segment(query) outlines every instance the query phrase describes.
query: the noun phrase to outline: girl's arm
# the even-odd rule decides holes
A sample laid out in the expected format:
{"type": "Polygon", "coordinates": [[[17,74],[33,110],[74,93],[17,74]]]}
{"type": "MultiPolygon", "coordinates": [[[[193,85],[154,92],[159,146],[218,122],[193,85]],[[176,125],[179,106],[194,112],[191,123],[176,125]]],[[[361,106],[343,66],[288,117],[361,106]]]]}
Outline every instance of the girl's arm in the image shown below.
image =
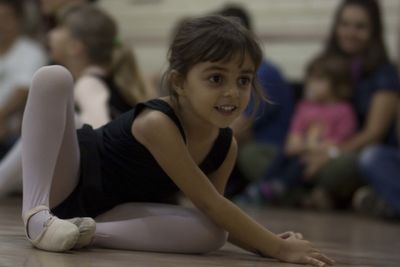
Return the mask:
{"type": "Polygon", "coordinates": [[[293,156],[298,155],[305,151],[306,149],[306,147],[304,143],[304,140],[300,134],[294,133],[290,133],[287,139],[285,146],[285,153],[290,156],[293,156]]]}
{"type": "MultiPolygon", "coordinates": [[[[235,163],[237,154],[237,143],[235,138],[233,138],[229,151],[225,160],[217,171],[209,175],[209,178],[213,185],[217,190],[222,197],[225,191],[226,185],[235,163]]],[[[253,253],[258,254],[256,250],[247,244],[244,243],[233,237],[232,234],[229,234],[228,241],[237,246],[243,249],[253,253]]]]}
{"type": "Polygon", "coordinates": [[[152,154],[162,168],[181,190],[192,202],[198,208],[220,227],[224,229],[242,243],[247,244],[262,254],[277,258],[285,261],[303,263],[322,262],[316,258],[325,257],[312,248],[310,244],[306,241],[300,240],[290,241],[281,239],[263,227],[248,216],[232,203],[221,195],[192,159],[177,127],[166,115],[156,111],[145,111],[137,117],[132,126],[132,133],[140,143],[142,143],[152,154]],[[312,258],[312,253],[318,255],[312,258]],[[154,129],[163,129],[161,131],[154,129]]]}
{"type": "MultiPolygon", "coordinates": [[[[209,179],[220,194],[224,195],[225,190],[227,182],[233,169],[236,159],[238,146],[235,138],[232,138],[232,142],[229,150],[225,160],[218,170],[213,173],[209,175],[209,179]]],[[[229,242],[245,250],[255,254],[260,255],[260,252],[255,249],[247,244],[241,242],[230,234],[228,238],[229,242]]],[[[290,231],[284,233],[276,235],[279,237],[284,239],[293,238],[302,239],[302,235],[299,233],[297,233],[290,231]]]]}
{"type": "Polygon", "coordinates": [[[108,104],[109,94],[108,90],[102,82],[97,78],[89,76],[84,76],[79,79],[75,86],[74,90],[75,100],[80,109],[80,118],[83,123],[91,124],[93,128],[97,128],[105,124],[110,121],[109,109],[108,104]]]}

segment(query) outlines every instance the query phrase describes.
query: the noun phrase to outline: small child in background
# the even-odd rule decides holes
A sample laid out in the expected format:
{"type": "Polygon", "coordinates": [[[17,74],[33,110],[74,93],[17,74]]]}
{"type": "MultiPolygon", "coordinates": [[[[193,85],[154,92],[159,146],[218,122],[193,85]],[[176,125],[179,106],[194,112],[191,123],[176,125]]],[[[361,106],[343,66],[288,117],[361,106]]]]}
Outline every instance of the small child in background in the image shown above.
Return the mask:
{"type": "Polygon", "coordinates": [[[284,150],[277,156],[261,182],[249,187],[244,195],[238,198],[238,202],[254,203],[271,202],[281,202],[290,190],[299,186],[309,183],[309,167],[303,162],[302,158],[307,152],[328,147],[330,156],[334,157],[337,152],[336,146],[347,140],[355,133],[356,127],[355,115],[351,106],[347,101],[351,95],[351,79],[349,67],[343,59],[327,55],[322,55],[313,60],[306,69],[304,98],[298,104],[295,111],[284,150]]]}

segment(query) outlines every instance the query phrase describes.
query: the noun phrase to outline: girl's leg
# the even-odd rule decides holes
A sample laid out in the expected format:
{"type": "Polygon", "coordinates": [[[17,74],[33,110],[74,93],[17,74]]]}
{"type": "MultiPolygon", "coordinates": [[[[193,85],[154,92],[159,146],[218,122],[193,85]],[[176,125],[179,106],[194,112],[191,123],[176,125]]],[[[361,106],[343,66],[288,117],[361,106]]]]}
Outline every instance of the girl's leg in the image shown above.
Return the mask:
{"type": "MultiPolygon", "coordinates": [[[[65,68],[58,66],[42,67],[34,75],[25,110],[22,127],[22,148],[23,186],[23,217],[33,208],[39,206],[54,207],[63,201],[73,190],[78,182],[79,160],[79,151],[74,123],[73,100],[73,80],[71,75],[65,68]]],[[[31,215],[27,220],[28,236],[32,239],[40,235],[51,217],[47,208],[31,215]]],[[[64,229],[69,227],[70,233],[76,234],[71,223],[64,223],[64,229]]]]}
{"type": "Polygon", "coordinates": [[[0,167],[0,197],[4,196],[11,192],[20,191],[22,186],[22,174],[21,151],[21,142],[22,141],[18,140],[13,147],[7,154],[1,162],[0,167]]]}
{"type": "MultiPolygon", "coordinates": [[[[21,140],[18,140],[13,147],[7,154],[1,162],[0,165],[0,198],[10,193],[17,192],[21,192],[22,190],[22,144],[21,140]]],[[[82,127],[82,122],[79,121],[79,117],[75,116],[75,129],[82,127]]]]}
{"type": "Polygon", "coordinates": [[[176,206],[162,204],[142,203],[127,203],[118,206],[96,218],[97,226],[94,244],[98,246],[115,249],[125,249],[143,251],[183,253],[204,253],[216,250],[223,246],[226,241],[227,235],[223,230],[210,221],[207,217],[197,210],[176,206]]]}

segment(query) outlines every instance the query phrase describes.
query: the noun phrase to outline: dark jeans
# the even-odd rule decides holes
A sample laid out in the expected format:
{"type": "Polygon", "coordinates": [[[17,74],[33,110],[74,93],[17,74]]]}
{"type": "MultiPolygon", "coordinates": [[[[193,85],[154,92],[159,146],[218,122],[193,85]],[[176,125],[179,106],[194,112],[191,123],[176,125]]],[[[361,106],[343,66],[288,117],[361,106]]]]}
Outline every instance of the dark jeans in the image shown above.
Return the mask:
{"type": "Polygon", "coordinates": [[[398,148],[381,146],[372,146],[363,151],[360,157],[359,162],[360,170],[367,181],[375,190],[387,203],[390,206],[400,213],[400,149],[398,148]]]}
{"type": "Polygon", "coordinates": [[[303,172],[303,166],[300,161],[299,157],[295,156],[288,156],[282,151],[280,151],[270,165],[267,171],[262,180],[263,182],[267,182],[272,180],[279,181],[287,189],[289,189],[303,184],[304,179],[302,174],[303,172]]]}

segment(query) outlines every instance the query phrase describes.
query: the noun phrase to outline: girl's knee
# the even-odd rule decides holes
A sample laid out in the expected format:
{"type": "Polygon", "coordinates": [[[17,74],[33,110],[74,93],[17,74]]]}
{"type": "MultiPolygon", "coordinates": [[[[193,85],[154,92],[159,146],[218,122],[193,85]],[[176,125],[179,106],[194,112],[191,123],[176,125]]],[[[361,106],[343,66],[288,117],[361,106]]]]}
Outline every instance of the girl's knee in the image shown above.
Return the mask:
{"type": "Polygon", "coordinates": [[[201,216],[197,218],[201,221],[201,228],[194,233],[197,237],[197,247],[195,253],[206,253],[214,251],[219,249],[224,246],[228,239],[228,235],[226,231],[212,222],[204,215],[199,215],[201,216]]]}
{"type": "Polygon", "coordinates": [[[65,67],[57,65],[50,66],[46,66],[42,67],[36,71],[32,79],[32,86],[31,90],[38,91],[43,91],[47,93],[52,92],[58,94],[63,94],[67,93],[72,90],[73,86],[73,78],[71,74],[65,67]]]}

